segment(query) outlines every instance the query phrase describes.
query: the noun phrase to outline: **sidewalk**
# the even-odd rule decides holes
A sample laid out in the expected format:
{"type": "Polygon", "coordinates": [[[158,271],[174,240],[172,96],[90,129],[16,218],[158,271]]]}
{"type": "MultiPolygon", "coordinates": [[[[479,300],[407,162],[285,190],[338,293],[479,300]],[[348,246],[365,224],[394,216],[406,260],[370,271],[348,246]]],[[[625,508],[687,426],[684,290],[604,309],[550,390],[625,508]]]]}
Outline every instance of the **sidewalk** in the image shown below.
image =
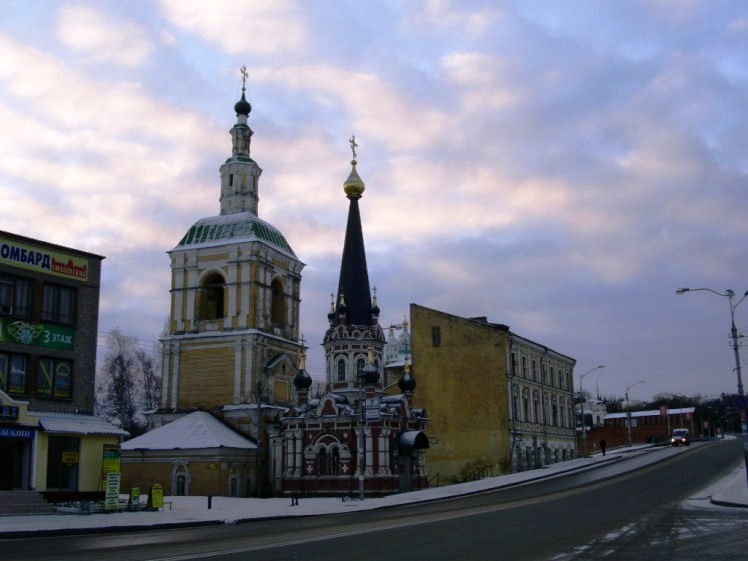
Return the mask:
{"type": "MultiPolygon", "coordinates": [[[[619,460],[626,454],[652,452],[651,446],[643,449],[627,449],[623,452],[614,450],[604,457],[600,454],[547,466],[541,469],[489,478],[483,480],[364,500],[342,500],[334,498],[300,498],[298,506],[291,506],[291,498],[271,498],[267,499],[247,498],[213,497],[209,510],[207,497],[183,496],[164,497],[166,502],[172,503],[163,510],[155,512],[123,512],[88,514],[67,514],[8,516],[0,517],[0,539],[5,538],[150,529],[217,524],[234,524],[245,521],[296,516],[309,516],[378,509],[430,501],[518,485],[526,482],[594,468],[619,460]]],[[[712,505],[748,507],[748,488],[746,484],[745,469],[741,464],[726,478],[704,492],[710,495],[712,505]]]]}

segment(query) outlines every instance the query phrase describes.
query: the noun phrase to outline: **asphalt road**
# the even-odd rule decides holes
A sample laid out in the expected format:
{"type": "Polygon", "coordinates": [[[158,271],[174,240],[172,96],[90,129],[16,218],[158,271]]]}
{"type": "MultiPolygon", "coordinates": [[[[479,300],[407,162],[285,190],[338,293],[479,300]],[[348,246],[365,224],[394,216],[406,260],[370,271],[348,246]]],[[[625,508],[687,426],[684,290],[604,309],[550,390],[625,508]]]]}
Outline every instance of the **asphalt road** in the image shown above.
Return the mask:
{"type": "Polygon", "coordinates": [[[748,513],[744,510],[684,507],[683,502],[735,465],[742,454],[741,441],[694,444],[687,448],[661,449],[598,469],[466,497],[398,508],[330,516],[261,521],[238,525],[158,531],[0,541],[0,559],[18,561],[30,560],[87,561],[102,560],[179,561],[194,560],[311,561],[390,560],[542,560],[565,561],[602,558],[617,560],[681,560],[730,557],[739,558],[748,550],[748,513]]]}

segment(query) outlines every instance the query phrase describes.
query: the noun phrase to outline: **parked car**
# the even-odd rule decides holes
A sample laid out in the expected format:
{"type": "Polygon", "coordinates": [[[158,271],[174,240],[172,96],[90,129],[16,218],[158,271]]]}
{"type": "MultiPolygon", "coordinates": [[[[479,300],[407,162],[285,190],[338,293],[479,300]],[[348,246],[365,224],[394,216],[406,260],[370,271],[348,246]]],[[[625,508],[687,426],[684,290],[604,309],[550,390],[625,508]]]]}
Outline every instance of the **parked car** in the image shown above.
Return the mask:
{"type": "Polygon", "coordinates": [[[690,435],[688,429],[674,429],[670,441],[672,446],[677,446],[681,444],[688,446],[690,443],[690,435]]]}

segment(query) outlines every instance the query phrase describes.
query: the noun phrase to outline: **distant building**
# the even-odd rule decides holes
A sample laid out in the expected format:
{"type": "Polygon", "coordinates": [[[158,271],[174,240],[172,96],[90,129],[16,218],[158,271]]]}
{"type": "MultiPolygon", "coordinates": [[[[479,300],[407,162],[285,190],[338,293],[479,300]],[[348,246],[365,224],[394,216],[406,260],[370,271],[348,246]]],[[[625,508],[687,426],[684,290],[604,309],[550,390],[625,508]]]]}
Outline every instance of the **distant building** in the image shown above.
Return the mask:
{"type": "Polygon", "coordinates": [[[575,360],[543,345],[515,334],[506,325],[489,323],[485,318],[463,318],[411,303],[410,311],[413,365],[418,372],[419,390],[416,403],[427,410],[430,418],[429,433],[431,445],[428,455],[430,477],[438,477],[441,484],[488,475],[533,469],[575,457],[575,421],[572,376],[575,360]]]}
{"type": "Polygon", "coordinates": [[[102,257],[79,250],[0,231],[0,490],[30,490],[74,494],[98,491],[101,487],[104,445],[117,445],[126,432],[94,416],[95,367],[102,257]]]}
{"type": "Polygon", "coordinates": [[[593,427],[588,436],[588,452],[597,450],[599,441],[604,439],[608,448],[627,446],[629,442],[629,433],[631,437],[631,444],[642,444],[663,442],[668,439],[675,428],[686,428],[690,430],[692,437],[696,435],[697,426],[694,417],[695,407],[669,408],[664,406],[654,410],[609,413],[604,416],[604,425],[593,427]]]}
{"type": "Polygon", "coordinates": [[[370,292],[359,205],[365,186],[356,169],[355,146],[353,139],[354,157],[351,171],[344,185],[349,207],[337,297],[331,304],[324,341],[328,393],[317,399],[307,399],[312,381],[302,365],[294,380],[297,401],[282,421],[282,433],[275,442],[279,450],[273,456],[283,458],[274,477],[282,481],[282,490],[289,494],[338,496],[355,495],[375,496],[423,488],[427,483],[424,451],[429,445],[424,431],[427,421],[424,410],[413,408],[412,402],[415,380],[406,367],[398,382],[400,394],[385,396],[383,382],[385,338],[379,322],[380,309],[370,292]]]}

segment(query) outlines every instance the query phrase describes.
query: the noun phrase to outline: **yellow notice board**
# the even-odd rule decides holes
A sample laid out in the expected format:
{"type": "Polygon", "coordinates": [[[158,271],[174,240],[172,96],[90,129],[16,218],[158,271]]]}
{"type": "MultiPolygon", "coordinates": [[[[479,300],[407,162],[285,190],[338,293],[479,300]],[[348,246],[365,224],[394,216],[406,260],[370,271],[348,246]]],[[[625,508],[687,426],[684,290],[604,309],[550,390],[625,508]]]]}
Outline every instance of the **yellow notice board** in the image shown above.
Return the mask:
{"type": "Polygon", "coordinates": [[[119,444],[104,444],[103,447],[102,458],[101,489],[105,491],[107,482],[107,475],[110,473],[119,473],[121,472],[120,468],[121,464],[120,458],[121,456],[119,444]]]}
{"type": "Polygon", "coordinates": [[[150,492],[150,497],[151,507],[155,509],[162,508],[163,506],[163,493],[162,486],[157,483],[152,485],[150,492]]]}
{"type": "Polygon", "coordinates": [[[79,461],[79,452],[62,452],[62,463],[69,464],[77,464],[79,461]]]}

